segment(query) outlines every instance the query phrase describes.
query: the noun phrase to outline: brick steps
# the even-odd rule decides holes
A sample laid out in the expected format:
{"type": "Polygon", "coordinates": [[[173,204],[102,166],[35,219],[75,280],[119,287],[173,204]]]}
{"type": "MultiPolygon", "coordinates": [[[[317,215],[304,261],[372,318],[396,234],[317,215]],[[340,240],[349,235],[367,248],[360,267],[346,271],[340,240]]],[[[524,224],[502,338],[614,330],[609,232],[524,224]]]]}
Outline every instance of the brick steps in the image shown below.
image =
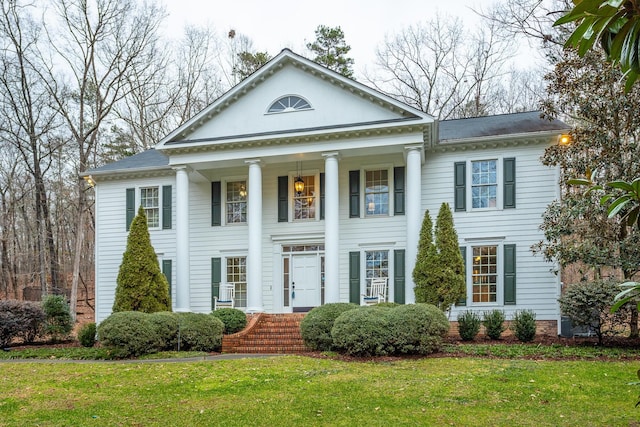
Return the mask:
{"type": "Polygon", "coordinates": [[[305,346],[301,336],[299,326],[304,314],[297,313],[289,314],[271,314],[259,313],[250,316],[247,328],[235,334],[223,336],[222,353],[262,353],[279,354],[300,353],[310,351],[305,346]]]}

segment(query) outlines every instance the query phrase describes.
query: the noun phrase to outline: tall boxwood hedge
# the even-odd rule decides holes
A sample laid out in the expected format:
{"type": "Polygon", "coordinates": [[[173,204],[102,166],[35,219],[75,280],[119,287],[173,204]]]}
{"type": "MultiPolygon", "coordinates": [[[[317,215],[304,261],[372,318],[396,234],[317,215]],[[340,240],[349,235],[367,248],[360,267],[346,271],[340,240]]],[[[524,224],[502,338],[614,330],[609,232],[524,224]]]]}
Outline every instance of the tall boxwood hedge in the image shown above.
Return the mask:
{"type": "Polygon", "coordinates": [[[300,325],[301,335],[306,346],[313,350],[322,351],[329,351],[333,349],[333,339],[331,333],[335,320],[344,312],[358,308],[358,305],[351,303],[329,303],[312,309],[303,319],[300,325]]]}

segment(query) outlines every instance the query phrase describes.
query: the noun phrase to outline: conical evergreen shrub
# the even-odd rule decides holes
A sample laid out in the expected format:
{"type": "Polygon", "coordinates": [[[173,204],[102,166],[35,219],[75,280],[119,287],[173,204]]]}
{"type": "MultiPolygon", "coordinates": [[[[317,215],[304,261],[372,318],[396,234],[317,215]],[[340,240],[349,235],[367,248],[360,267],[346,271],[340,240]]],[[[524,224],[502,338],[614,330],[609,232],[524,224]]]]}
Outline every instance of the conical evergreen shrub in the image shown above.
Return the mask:
{"type": "Polygon", "coordinates": [[[149,313],[164,311],[171,311],[171,303],[169,293],[169,286],[165,276],[161,271],[156,254],[152,245],[147,226],[147,221],[144,209],[140,206],[138,213],[131,223],[126,249],[124,253],[117,280],[113,312],[130,311],[137,311],[149,313]]]}
{"type": "Polygon", "coordinates": [[[466,283],[464,261],[460,251],[458,237],[453,224],[453,218],[450,207],[447,203],[442,203],[437,219],[435,229],[435,237],[439,260],[438,264],[441,271],[440,276],[440,286],[438,292],[440,296],[441,304],[438,306],[444,310],[448,310],[452,304],[456,303],[461,298],[465,296],[466,290],[466,283]]]}
{"type": "Polygon", "coordinates": [[[438,256],[436,247],[433,241],[433,224],[428,209],[425,213],[420,233],[416,263],[413,272],[413,277],[415,285],[415,292],[416,302],[421,303],[427,303],[439,306],[439,296],[437,292],[439,283],[438,260],[438,256]]]}

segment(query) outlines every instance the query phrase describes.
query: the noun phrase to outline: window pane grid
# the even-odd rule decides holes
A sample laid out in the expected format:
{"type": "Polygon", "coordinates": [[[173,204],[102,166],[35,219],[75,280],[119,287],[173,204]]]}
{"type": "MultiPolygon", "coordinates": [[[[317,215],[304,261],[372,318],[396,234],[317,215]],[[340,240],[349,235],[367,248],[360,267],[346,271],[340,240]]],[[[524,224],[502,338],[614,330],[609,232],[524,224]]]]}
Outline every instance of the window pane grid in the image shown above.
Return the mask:
{"type": "Polygon", "coordinates": [[[294,219],[298,220],[315,219],[316,203],[315,176],[311,175],[307,176],[303,176],[302,178],[304,182],[304,190],[299,195],[294,189],[294,195],[293,199],[294,207],[294,219]]]}
{"type": "Polygon", "coordinates": [[[367,295],[369,293],[371,285],[371,279],[380,277],[387,278],[389,272],[388,251],[368,251],[365,253],[366,265],[366,273],[365,271],[367,295]]]}
{"type": "Polygon", "coordinates": [[[473,302],[497,302],[497,246],[473,247],[472,293],[473,297],[473,302]]]}
{"type": "Polygon", "coordinates": [[[140,203],[144,209],[147,220],[147,226],[150,228],[155,228],[159,227],[160,222],[159,213],[159,187],[146,187],[140,189],[140,203]]]}
{"type": "Polygon", "coordinates": [[[246,181],[227,182],[226,203],[226,223],[246,223],[247,210],[246,193],[246,181]]]}
{"type": "Polygon", "coordinates": [[[483,161],[476,161],[472,162],[471,186],[472,198],[472,208],[482,208],[495,207],[497,198],[497,160],[485,160],[483,161]]]}
{"type": "Polygon", "coordinates": [[[374,170],[365,172],[365,209],[366,215],[388,215],[389,211],[389,193],[388,170],[374,170]]]}
{"type": "Polygon", "coordinates": [[[247,303],[246,265],[246,257],[232,257],[227,259],[227,270],[226,279],[228,283],[233,283],[235,286],[235,292],[234,305],[237,307],[246,307],[247,303]]]}

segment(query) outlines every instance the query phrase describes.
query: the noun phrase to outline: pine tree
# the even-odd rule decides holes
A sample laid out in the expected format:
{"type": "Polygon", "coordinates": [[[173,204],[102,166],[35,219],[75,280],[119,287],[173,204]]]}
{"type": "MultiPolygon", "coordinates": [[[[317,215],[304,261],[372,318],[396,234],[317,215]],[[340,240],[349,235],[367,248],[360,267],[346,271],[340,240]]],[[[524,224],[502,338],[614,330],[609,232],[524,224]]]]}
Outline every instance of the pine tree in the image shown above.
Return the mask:
{"type": "Polygon", "coordinates": [[[466,284],[464,262],[459,247],[458,237],[454,227],[451,209],[447,203],[442,203],[436,222],[435,233],[436,245],[438,252],[438,265],[441,271],[438,293],[441,301],[440,308],[447,310],[456,302],[465,295],[466,289],[466,284]]]}
{"type": "Polygon", "coordinates": [[[149,313],[163,311],[171,311],[171,303],[169,293],[169,286],[165,276],[160,269],[157,257],[151,242],[147,226],[147,220],[143,209],[141,205],[137,215],[131,223],[126,249],[123,255],[123,260],[118,275],[113,312],[124,311],[139,311],[149,313]]]}
{"type": "Polygon", "coordinates": [[[316,37],[315,41],[306,45],[309,50],[316,56],[312,60],[349,78],[353,77],[353,72],[352,67],[354,63],[353,59],[346,56],[352,48],[345,43],[344,33],[340,27],[330,27],[321,25],[315,31],[316,37]]]}
{"type": "Polygon", "coordinates": [[[420,234],[416,263],[413,272],[413,277],[415,285],[414,291],[415,291],[416,302],[439,305],[439,298],[437,292],[438,283],[437,260],[438,256],[436,248],[433,241],[433,224],[428,209],[425,213],[420,234]]]}

